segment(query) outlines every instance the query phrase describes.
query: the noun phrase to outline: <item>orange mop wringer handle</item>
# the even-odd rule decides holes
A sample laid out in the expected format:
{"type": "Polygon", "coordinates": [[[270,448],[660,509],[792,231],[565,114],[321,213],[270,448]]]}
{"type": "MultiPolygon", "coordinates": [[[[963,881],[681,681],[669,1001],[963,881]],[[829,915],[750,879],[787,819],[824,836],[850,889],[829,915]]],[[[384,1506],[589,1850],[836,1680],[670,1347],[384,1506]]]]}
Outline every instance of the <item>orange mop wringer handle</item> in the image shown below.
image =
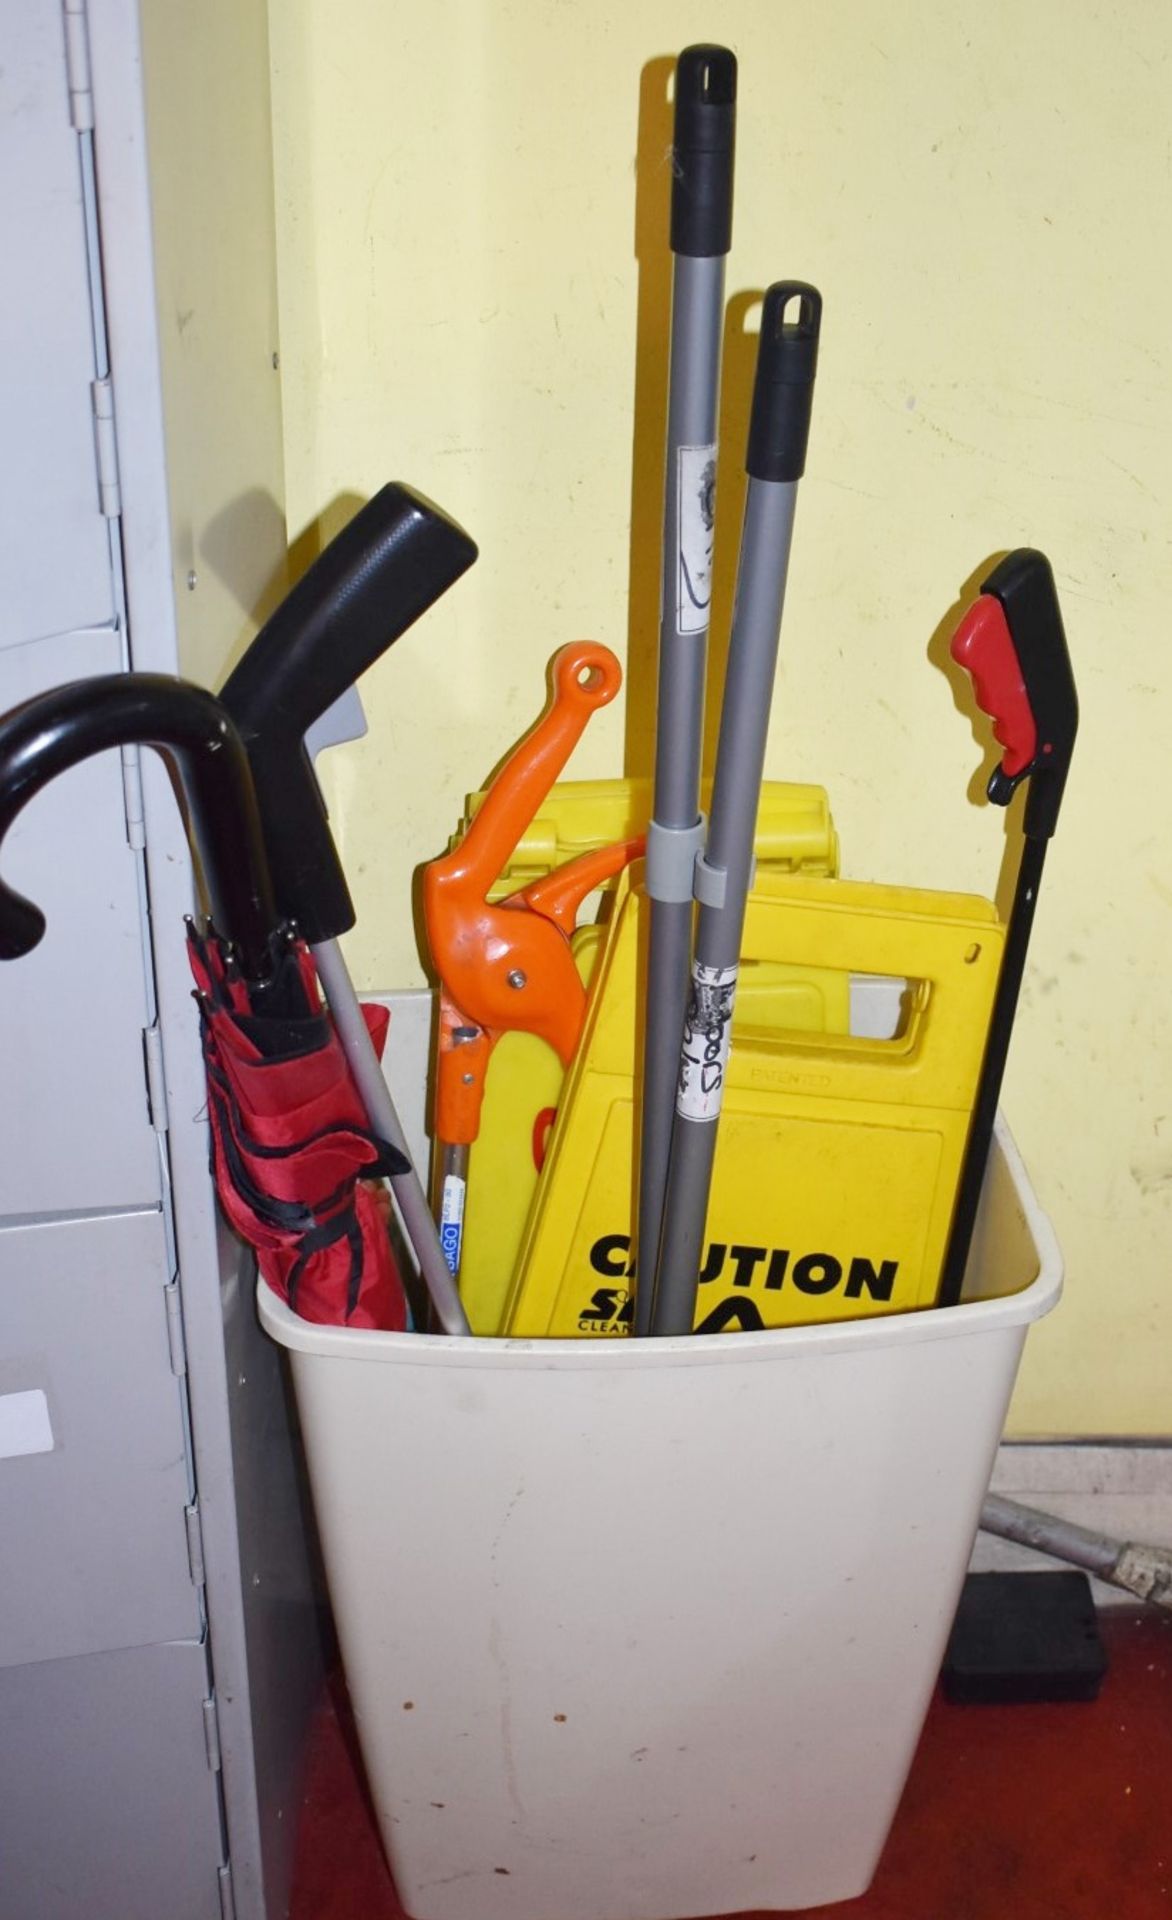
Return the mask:
{"type": "Polygon", "coordinates": [[[439,1045],[436,1082],[436,1134],[445,1143],[469,1145],[476,1139],[488,1061],[495,1042],[505,1030],[527,1031],[545,1040],[568,1066],[579,1040],[587,998],[569,944],[577,913],[586,895],[643,851],[641,839],[589,851],[499,902],[489,902],[489,892],[562,771],[592,714],[612,701],[622,684],[621,666],[613,653],[600,643],[582,641],[562,646],[551,664],[552,696],[543,715],[509,756],[458,846],[423,869],[423,910],[432,961],[441,983],[439,1045]]]}

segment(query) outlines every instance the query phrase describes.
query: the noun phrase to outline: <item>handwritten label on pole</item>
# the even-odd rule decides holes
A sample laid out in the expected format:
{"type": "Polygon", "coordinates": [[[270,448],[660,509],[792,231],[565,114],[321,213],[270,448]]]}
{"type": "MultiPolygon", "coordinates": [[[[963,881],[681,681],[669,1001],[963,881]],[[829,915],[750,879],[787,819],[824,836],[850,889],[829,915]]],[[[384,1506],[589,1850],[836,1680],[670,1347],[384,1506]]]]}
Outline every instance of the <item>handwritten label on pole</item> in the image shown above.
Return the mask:
{"type": "Polygon", "coordinates": [[[738,967],[716,968],[694,962],[685,1024],[675,1111],[686,1120],[713,1121],[719,1116],[730,1049],[732,1017],[738,967]]]}
{"type": "Polygon", "coordinates": [[[703,633],[708,628],[711,602],[715,504],[716,454],[715,445],[679,447],[678,452],[678,568],[676,617],[678,633],[703,633]]]}

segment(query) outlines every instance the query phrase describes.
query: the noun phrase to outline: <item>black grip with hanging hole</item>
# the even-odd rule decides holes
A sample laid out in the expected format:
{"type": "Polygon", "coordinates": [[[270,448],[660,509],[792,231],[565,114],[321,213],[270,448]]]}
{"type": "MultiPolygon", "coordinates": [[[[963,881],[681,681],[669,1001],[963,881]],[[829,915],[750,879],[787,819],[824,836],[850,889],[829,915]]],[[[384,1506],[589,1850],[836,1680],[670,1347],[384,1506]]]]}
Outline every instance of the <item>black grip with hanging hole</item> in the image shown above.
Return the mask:
{"type": "Polygon", "coordinates": [[[737,60],[731,50],[713,45],[690,46],[680,54],[676,65],[671,222],[671,248],[675,254],[698,258],[726,255],[731,241],[737,72],[737,60]]]}
{"type": "Polygon", "coordinates": [[[817,364],[822,305],[820,293],[807,283],[784,281],[771,285],[764,297],[746,463],[750,478],[777,482],[798,480],[804,472],[817,364]],[[787,309],[796,301],[797,319],[786,319],[787,309]]]}
{"type": "Polygon", "coordinates": [[[219,696],[242,734],[253,771],[279,910],[295,921],[311,945],[333,938],[354,925],[355,912],[304,738],[306,731],[367,668],[474,563],[478,552],[471,538],[442,511],[407,487],[393,482],[383,487],[328,545],[258,633],[219,696]]]}

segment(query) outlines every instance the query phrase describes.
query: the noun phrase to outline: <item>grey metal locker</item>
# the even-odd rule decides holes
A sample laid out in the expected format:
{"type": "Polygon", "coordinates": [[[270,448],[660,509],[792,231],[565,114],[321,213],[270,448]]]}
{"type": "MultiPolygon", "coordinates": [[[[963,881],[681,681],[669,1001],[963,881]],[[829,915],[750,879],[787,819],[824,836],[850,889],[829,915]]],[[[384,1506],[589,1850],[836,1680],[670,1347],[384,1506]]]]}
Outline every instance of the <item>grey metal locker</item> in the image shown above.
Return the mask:
{"type": "MultiPolygon", "coordinates": [[[[146,752],[98,757],[37,797],[4,847],[5,875],[45,906],[50,927],[36,955],[0,972],[0,1906],[4,1920],[271,1918],[285,1913],[304,1728],[322,1676],[318,1621],[280,1362],[254,1322],[248,1262],[217,1216],[209,1178],[203,1080],[181,929],[195,892],[182,824],[165,768],[146,752]]],[[[6,20],[0,90],[0,241],[7,272],[0,327],[0,709],[61,680],[134,666],[215,682],[281,587],[285,567],[265,0],[208,0],[199,10],[101,0],[26,0],[6,20]]]]}

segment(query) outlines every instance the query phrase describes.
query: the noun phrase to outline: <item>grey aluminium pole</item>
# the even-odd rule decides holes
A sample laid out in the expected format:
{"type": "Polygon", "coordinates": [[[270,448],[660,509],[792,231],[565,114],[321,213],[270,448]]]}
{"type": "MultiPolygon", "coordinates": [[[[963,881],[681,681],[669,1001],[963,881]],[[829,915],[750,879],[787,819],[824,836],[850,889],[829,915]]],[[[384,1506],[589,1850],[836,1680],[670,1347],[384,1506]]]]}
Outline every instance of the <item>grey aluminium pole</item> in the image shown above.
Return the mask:
{"type": "Polygon", "coordinates": [[[654,1266],[660,1231],[691,951],[694,861],[704,839],[698,804],[710,600],[725,260],[731,237],[737,63],[728,49],[698,44],[682,51],[676,65],[671,234],[674,255],[661,595],[655,785],[645,867],[650,922],[642,1095],[636,1276],[635,1335],[650,1333],[654,1266]]]}
{"type": "Polygon", "coordinates": [[[696,896],[700,903],[692,977],[682,1045],[651,1329],[658,1336],[692,1331],[748,892],[751,880],[755,821],[763,770],[797,489],[805,464],[821,318],[821,297],[802,282],[781,282],[765,295],[746,462],[749,479],[706,851],[696,863],[696,896]],[[786,322],[786,308],[797,302],[798,320],[786,322]]]}
{"type": "MultiPolygon", "coordinates": [[[[404,1172],[390,1179],[391,1193],[439,1323],[447,1334],[468,1335],[471,1329],[447,1260],[387,1082],[337,939],[327,937],[310,947],[338,1035],[372,1128],[397,1149],[408,1163],[404,1172]]],[[[322,749],[364,736],[366,721],[357,687],[352,685],[329,707],[304,737],[304,750],[311,764],[322,749]]]]}
{"type": "Polygon", "coordinates": [[[336,939],[315,943],[311,949],[338,1035],[372,1128],[399,1150],[408,1163],[404,1172],[390,1176],[390,1190],[436,1314],[445,1333],[466,1336],[471,1330],[455,1281],[448,1266],[424,1188],[410,1156],[409,1147],[350,976],[336,939]]]}

